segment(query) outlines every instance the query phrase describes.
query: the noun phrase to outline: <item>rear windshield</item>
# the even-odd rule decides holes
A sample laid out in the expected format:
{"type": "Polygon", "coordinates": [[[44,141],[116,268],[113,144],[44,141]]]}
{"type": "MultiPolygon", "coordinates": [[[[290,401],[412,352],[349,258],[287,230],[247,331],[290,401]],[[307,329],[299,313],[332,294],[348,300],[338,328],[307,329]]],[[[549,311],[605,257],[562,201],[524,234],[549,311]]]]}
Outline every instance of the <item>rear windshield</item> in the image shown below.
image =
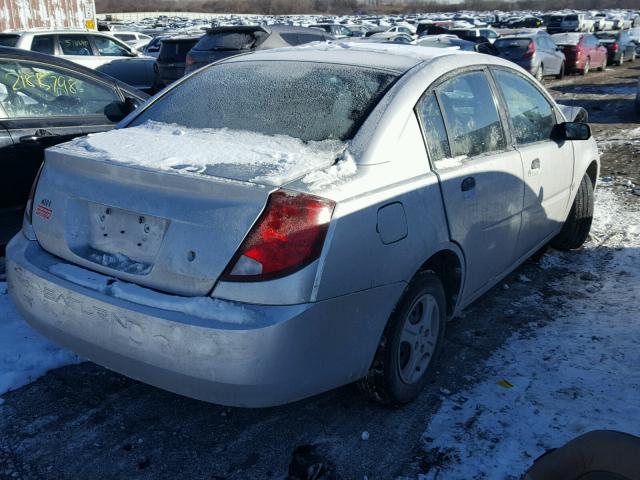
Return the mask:
{"type": "Polygon", "coordinates": [[[196,43],[197,39],[191,40],[182,40],[178,41],[166,40],[162,41],[162,44],[158,60],[166,62],[184,62],[187,54],[196,43]]]}
{"type": "Polygon", "coordinates": [[[556,34],[551,37],[554,42],[558,45],[562,46],[567,45],[573,46],[577,45],[580,41],[580,36],[573,34],[556,34]]]}
{"type": "Polygon", "coordinates": [[[266,62],[257,61],[223,63],[203,70],[169,92],[134,119],[130,126],[139,125],[149,120],[166,123],[177,123],[188,128],[224,128],[249,131],[270,135],[285,135],[306,141],[341,140],[350,139],[379,100],[396,79],[397,75],[384,71],[361,67],[305,62],[266,62]]]}
{"type": "Polygon", "coordinates": [[[254,32],[216,32],[210,33],[202,37],[195,46],[194,49],[203,51],[212,50],[242,50],[251,49],[261,37],[267,34],[262,31],[254,32]]]}
{"type": "Polygon", "coordinates": [[[576,21],[578,20],[578,16],[576,15],[567,15],[566,17],[565,15],[565,20],[570,21],[576,21]]]}
{"type": "Polygon", "coordinates": [[[13,47],[16,45],[19,38],[19,35],[0,34],[0,46],[4,46],[13,47]]]}
{"type": "Polygon", "coordinates": [[[519,48],[526,49],[531,41],[530,39],[526,38],[522,38],[520,39],[499,39],[495,41],[494,46],[499,50],[514,49],[519,48]]]}
{"type": "Polygon", "coordinates": [[[608,40],[614,40],[617,38],[616,34],[602,33],[597,33],[596,35],[599,39],[608,40]]]}

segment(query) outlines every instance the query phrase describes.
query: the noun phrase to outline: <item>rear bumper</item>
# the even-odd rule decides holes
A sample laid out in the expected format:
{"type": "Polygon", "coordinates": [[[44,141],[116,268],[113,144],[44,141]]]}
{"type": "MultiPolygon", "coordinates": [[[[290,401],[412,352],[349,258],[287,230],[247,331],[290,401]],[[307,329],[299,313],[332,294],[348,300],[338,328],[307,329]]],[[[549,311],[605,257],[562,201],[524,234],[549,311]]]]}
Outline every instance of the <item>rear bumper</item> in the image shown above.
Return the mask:
{"type": "Polygon", "coordinates": [[[10,295],[29,324],[54,341],[101,365],[128,376],[170,391],[198,399],[231,406],[264,407],[295,401],[354,381],[366,374],[387,320],[405,285],[397,284],[372,289],[316,303],[286,306],[241,305],[249,317],[262,319],[252,326],[204,319],[178,312],[155,308],[125,300],[69,282],[50,273],[48,268],[62,261],[42,250],[37,242],[29,241],[19,233],[7,246],[7,269],[10,295]]]}

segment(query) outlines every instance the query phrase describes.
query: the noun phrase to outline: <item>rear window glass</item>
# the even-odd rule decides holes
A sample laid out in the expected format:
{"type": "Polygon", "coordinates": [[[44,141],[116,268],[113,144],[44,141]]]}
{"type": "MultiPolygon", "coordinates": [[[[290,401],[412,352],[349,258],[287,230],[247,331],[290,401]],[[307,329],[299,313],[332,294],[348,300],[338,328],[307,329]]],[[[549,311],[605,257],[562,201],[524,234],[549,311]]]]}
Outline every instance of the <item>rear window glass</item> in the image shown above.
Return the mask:
{"type": "Polygon", "coordinates": [[[576,15],[567,15],[565,18],[565,20],[570,21],[576,21],[578,20],[578,16],[576,15]]]}
{"type": "Polygon", "coordinates": [[[16,45],[19,38],[19,35],[12,35],[0,34],[0,46],[4,46],[13,47],[16,45]]]}
{"type": "Polygon", "coordinates": [[[162,41],[160,52],[158,60],[168,62],[184,62],[187,54],[196,43],[197,39],[192,40],[184,40],[178,41],[166,40],[162,41]]]}
{"type": "Polygon", "coordinates": [[[520,48],[524,49],[528,48],[528,46],[531,40],[527,38],[523,38],[521,39],[499,39],[495,41],[494,45],[498,50],[502,50],[514,48],[520,48]]]}
{"type": "Polygon", "coordinates": [[[570,34],[557,34],[552,36],[552,40],[558,45],[578,45],[580,39],[580,35],[570,34]]]}
{"type": "Polygon", "coordinates": [[[329,139],[344,140],[351,138],[372,109],[398,76],[388,72],[362,67],[303,62],[256,62],[224,63],[205,69],[169,92],[137,117],[129,126],[136,126],[150,120],[167,123],[178,123],[183,126],[193,128],[224,128],[249,131],[272,135],[285,135],[307,141],[320,141],[329,139]]]}
{"type": "Polygon", "coordinates": [[[261,36],[266,35],[265,32],[259,31],[255,32],[218,32],[210,33],[202,37],[195,46],[194,49],[199,50],[245,50],[253,47],[261,36]]]}

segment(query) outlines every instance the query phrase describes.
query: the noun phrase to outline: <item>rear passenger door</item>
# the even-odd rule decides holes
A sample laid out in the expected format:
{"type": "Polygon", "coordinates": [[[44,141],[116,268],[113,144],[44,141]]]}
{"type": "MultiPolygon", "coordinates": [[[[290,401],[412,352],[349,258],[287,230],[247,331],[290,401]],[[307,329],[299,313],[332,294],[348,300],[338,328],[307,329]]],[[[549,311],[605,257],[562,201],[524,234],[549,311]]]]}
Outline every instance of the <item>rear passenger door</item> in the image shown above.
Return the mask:
{"type": "Polygon", "coordinates": [[[557,122],[556,112],[547,98],[528,78],[513,71],[495,67],[492,71],[504,101],[514,139],[523,161],[525,189],[522,227],[519,242],[519,254],[523,255],[535,248],[559,230],[566,217],[572,185],[573,173],[573,147],[571,142],[559,143],[551,139],[552,130],[557,122]]]}
{"type": "Polygon", "coordinates": [[[427,91],[416,107],[416,112],[420,120],[432,167],[439,178],[451,239],[461,246],[465,256],[467,273],[463,299],[468,301],[512,265],[516,257],[516,247],[521,221],[523,195],[522,166],[519,153],[509,147],[489,78],[484,70],[458,72],[427,91]]]}

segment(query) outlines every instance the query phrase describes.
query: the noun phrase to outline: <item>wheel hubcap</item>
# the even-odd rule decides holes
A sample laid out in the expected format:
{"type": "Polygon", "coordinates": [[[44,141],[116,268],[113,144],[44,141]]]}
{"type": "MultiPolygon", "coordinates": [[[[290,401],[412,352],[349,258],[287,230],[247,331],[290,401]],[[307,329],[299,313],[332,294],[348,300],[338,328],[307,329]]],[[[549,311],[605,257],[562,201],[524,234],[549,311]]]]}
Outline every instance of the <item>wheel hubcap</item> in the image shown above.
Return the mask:
{"type": "Polygon", "coordinates": [[[400,379],[407,384],[417,383],[427,369],[434,353],[438,338],[440,325],[439,320],[440,316],[438,305],[434,297],[428,293],[416,300],[405,319],[398,350],[398,364],[400,379]]]}

